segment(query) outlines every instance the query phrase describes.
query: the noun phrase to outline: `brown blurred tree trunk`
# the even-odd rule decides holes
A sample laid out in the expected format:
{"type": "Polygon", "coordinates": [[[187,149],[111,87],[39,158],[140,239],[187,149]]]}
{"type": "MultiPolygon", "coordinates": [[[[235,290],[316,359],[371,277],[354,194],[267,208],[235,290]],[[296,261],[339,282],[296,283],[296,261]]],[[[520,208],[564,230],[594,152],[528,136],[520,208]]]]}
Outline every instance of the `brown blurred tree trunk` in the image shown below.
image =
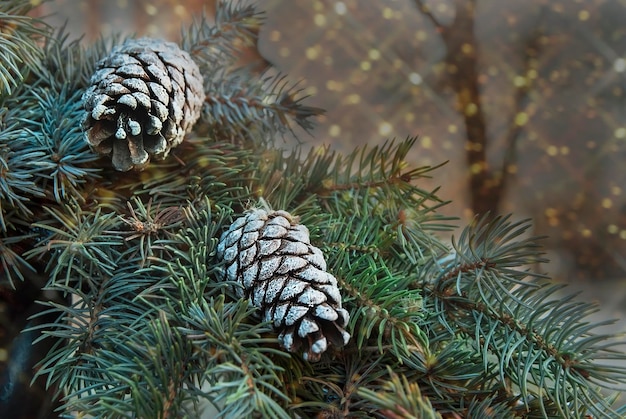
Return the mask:
{"type": "MultiPolygon", "coordinates": [[[[455,18],[449,26],[443,26],[421,0],[415,0],[418,9],[430,20],[441,35],[446,47],[445,63],[449,83],[456,95],[456,107],[463,117],[466,134],[466,160],[468,168],[470,195],[470,206],[473,213],[482,215],[488,213],[496,216],[505,190],[508,168],[514,163],[516,142],[521,127],[515,125],[513,118],[507,134],[505,156],[501,166],[494,169],[488,165],[487,158],[488,141],[486,120],[480,94],[478,60],[478,44],[475,32],[475,18],[476,0],[456,0],[455,18]]],[[[517,90],[515,97],[515,115],[522,107],[526,97],[527,86],[517,90]]]]}
{"type": "Polygon", "coordinates": [[[471,208],[475,214],[497,213],[503,190],[502,174],[493,172],[488,166],[486,152],[488,147],[486,122],[480,95],[478,65],[477,61],[478,47],[474,29],[475,17],[475,0],[456,0],[456,14],[453,23],[442,32],[442,36],[447,48],[446,64],[451,86],[456,93],[458,110],[463,116],[466,133],[466,159],[469,171],[469,183],[471,195],[471,208]]]}

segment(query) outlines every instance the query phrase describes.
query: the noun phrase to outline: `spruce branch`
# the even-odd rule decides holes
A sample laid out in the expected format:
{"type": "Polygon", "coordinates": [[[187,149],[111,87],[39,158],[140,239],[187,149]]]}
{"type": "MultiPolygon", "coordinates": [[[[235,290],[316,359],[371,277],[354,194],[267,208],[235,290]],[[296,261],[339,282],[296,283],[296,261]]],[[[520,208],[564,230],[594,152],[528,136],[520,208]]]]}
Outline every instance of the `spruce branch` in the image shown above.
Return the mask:
{"type": "Polygon", "coordinates": [[[243,2],[233,2],[219,1],[217,5],[214,22],[212,25],[205,16],[193,22],[187,31],[182,34],[182,46],[199,64],[204,74],[212,74],[219,68],[229,68],[233,65],[242,46],[256,45],[258,34],[264,20],[264,13],[257,11],[254,6],[243,2]]]}
{"type": "Polygon", "coordinates": [[[371,401],[376,407],[377,411],[373,412],[377,417],[381,417],[393,419],[405,419],[412,418],[435,419],[442,417],[433,407],[428,399],[422,395],[419,387],[417,383],[409,381],[407,377],[399,375],[390,370],[389,371],[390,380],[383,385],[380,391],[375,391],[365,387],[357,389],[357,394],[367,400],[371,401]]]}
{"type": "Polygon", "coordinates": [[[23,216],[28,217],[33,214],[30,202],[32,198],[44,197],[45,193],[41,186],[36,183],[36,177],[42,170],[37,161],[45,156],[44,152],[32,147],[29,138],[28,133],[19,127],[16,114],[13,110],[0,109],[0,227],[5,232],[10,225],[5,218],[5,214],[12,210],[20,212],[23,216]],[[10,124],[4,122],[10,120],[10,124]]]}
{"type": "Polygon", "coordinates": [[[434,264],[440,272],[435,274],[433,283],[425,285],[426,301],[433,299],[441,325],[454,336],[468,336],[482,349],[484,370],[497,373],[502,383],[510,382],[505,390],[513,397],[521,399],[528,410],[530,401],[535,401],[546,411],[553,410],[566,417],[581,415],[588,409],[600,417],[611,417],[613,412],[595,386],[610,388],[615,384],[626,384],[626,370],[622,367],[604,368],[601,363],[624,357],[612,348],[618,343],[609,341],[608,335],[596,334],[592,331],[605,323],[592,323],[584,320],[597,309],[592,304],[574,301],[573,297],[551,298],[560,287],[540,282],[541,276],[522,268],[540,259],[539,248],[532,239],[516,240],[529,226],[524,222],[511,223],[505,218],[497,218],[489,223],[484,217],[476,225],[465,230],[455,245],[456,256],[454,262],[446,265],[434,264]],[[592,401],[602,408],[590,407],[590,403],[581,404],[581,399],[592,401]]]}
{"type": "MultiPolygon", "coordinates": [[[[28,246],[36,236],[35,234],[20,234],[12,229],[6,232],[3,232],[0,238],[0,260],[1,272],[0,276],[7,281],[9,286],[14,289],[16,281],[24,281],[30,274],[34,274],[36,270],[34,266],[26,261],[26,259],[22,256],[24,248],[28,246]]],[[[0,282],[0,286],[5,284],[0,282]]]]}
{"type": "Polygon", "coordinates": [[[28,117],[20,120],[24,135],[30,138],[32,149],[41,151],[45,155],[37,162],[40,169],[36,175],[36,182],[41,185],[42,190],[52,190],[52,194],[49,198],[55,200],[60,203],[72,200],[85,200],[81,186],[87,182],[93,182],[98,178],[100,169],[89,166],[99,157],[90,151],[83,139],[80,124],[83,114],[80,98],[82,93],[80,90],[72,92],[65,86],[58,91],[47,88],[30,88],[29,94],[20,97],[20,101],[30,104],[27,111],[28,117]],[[52,181],[52,187],[47,187],[48,181],[52,181]]]}
{"type": "Polygon", "coordinates": [[[287,133],[295,134],[290,121],[294,122],[306,131],[310,131],[313,125],[310,119],[324,112],[319,108],[307,106],[302,103],[306,98],[296,84],[292,84],[282,75],[263,77],[256,81],[240,71],[222,74],[213,80],[209,80],[206,89],[206,96],[202,114],[202,119],[216,132],[225,138],[236,138],[240,135],[254,135],[262,139],[267,137],[272,138],[276,134],[283,135],[287,133]]]}
{"type": "Polygon", "coordinates": [[[49,37],[50,29],[43,21],[27,16],[35,6],[35,2],[20,0],[8,0],[0,3],[0,63],[0,98],[11,95],[24,79],[27,73],[27,66],[37,62],[42,56],[42,52],[37,43],[49,37]]]}
{"type": "Polygon", "coordinates": [[[116,222],[114,213],[103,214],[100,207],[93,213],[82,210],[77,204],[58,207],[44,207],[45,212],[50,216],[49,220],[33,223],[33,227],[43,229],[46,239],[39,242],[36,246],[24,253],[26,259],[42,259],[47,260],[46,270],[50,276],[49,286],[61,283],[67,286],[74,284],[75,286],[92,285],[101,278],[112,276],[116,268],[119,251],[115,249],[122,244],[122,237],[110,234],[116,222]]]}
{"type": "Polygon", "coordinates": [[[343,266],[337,266],[338,279],[346,294],[354,299],[348,306],[354,307],[350,314],[351,318],[350,329],[360,331],[355,338],[356,346],[362,350],[369,345],[369,339],[373,338],[376,347],[380,353],[388,351],[400,358],[410,352],[428,353],[428,339],[420,326],[423,314],[420,309],[420,303],[421,297],[419,291],[404,288],[394,280],[398,277],[396,272],[392,273],[386,267],[369,256],[364,256],[359,258],[344,259],[343,266]]]}
{"type": "MultiPolygon", "coordinates": [[[[140,266],[143,266],[154,254],[153,248],[155,245],[154,241],[158,240],[159,236],[171,236],[178,227],[182,224],[183,218],[183,213],[180,207],[175,207],[171,206],[161,210],[158,204],[153,211],[151,198],[146,205],[138,197],[134,197],[131,202],[127,202],[129,213],[129,217],[119,217],[130,229],[119,233],[125,236],[124,240],[127,242],[138,238],[139,243],[138,248],[134,246],[140,259],[140,266]]],[[[129,258],[134,259],[135,254],[131,254],[129,258]]]]}
{"type": "Polygon", "coordinates": [[[265,417],[290,418],[282,406],[290,399],[283,393],[279,374],[282,369],[274,364],[271,355],[285,356],[284,352],[272,347],[276,340],[262,337],[269,331],[269,325],[262,323],[255,325],[248,324],[247,319],[252,313],[247,301],[243,300],[232,303],[225,303],[223,296],[203,301],[200,306],[194,304],[187,308],[187,314],[182,317],[188,325],[180,330],[205,354],[209,354],[207,376],[211,378],[211,389],[207,395],[214,406],[220,406],[220,417],[248,417],[259,414],[265,417]]]}

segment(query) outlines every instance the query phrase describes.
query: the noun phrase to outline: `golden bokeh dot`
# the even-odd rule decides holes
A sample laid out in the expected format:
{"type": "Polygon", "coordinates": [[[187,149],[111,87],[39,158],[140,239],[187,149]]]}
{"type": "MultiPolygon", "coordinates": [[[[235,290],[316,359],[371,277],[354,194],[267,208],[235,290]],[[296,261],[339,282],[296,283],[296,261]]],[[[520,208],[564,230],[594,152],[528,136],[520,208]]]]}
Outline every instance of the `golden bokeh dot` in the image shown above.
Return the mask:
{"type": "Polygon", "coordinates": [[[353,94],[349,94],[346,99],[347,103],[350,104],[354,105],[360,103],[361,99],[360,95],[356,93],[351,93],[353,94]]]}
{"type": "Polygon", "coordinates": [[[393,127],[392,126],[389,122],[385,121],[384,121],[380,123],[378,127],[378,131],[379,135],[384,136],[385,136],[389,135],[392,131],[393,127]]]}
{"type": "Polygon", "coordinates": [[[621,128],[617,128],[614,133],[614,136],[619,139],[623,139],[626,138],[626,128],[624,127],[619,127],[621,128]]]}
{"type": "Polygon", "coordinates": [[[474,103],[470,103],[465,107],[464,112],[466,116],[472,116],[476,114],[478,110],[478,108],[476,104],[474,103]]]}
{"type": "Polygon", "coordinates": [[[385,7],[382,12],[382,15],[384,19],[391,19],[394,17],[394,13],[392,9],[388,7],[385,7]]]}
{"type": "Polygon", "coordinates": [[[516,76],[513,81],[513,83],[517,88],[523,87],[527,85],[527,81],[526,77],[522,76],[516,76]]]}
{"type": "Polygon", "coordinates": [[[476,141],[472,142],[466,141],[465,144],[465,149],[469,151],[473,151],[478,152],[482,151],[483,147],[483,143],[482,145],[481,143],[476,141]]]}
{"type": "Polygon", "coordinates": [[[570,151],[570,148],[567,146],[561,146],[559,150],[562,155],[569,155],[570,151]]]}
{"type": "Polygon", "coordinates": [[[477,163],[473,163],[470,167],[470,172],[475,175],[481,173],[485,168],[485,162],[475,162],[477,163]]]}
{"type": "Polygon", "coordinates": [[[520,112],[516,114],[515,119],[515,124],[520,127],[526,125],[526,124],[528,121],[529,120],[528,115],[526,112],[520,112]]]}
{"type": "Polygon", "coordinates": [[[592,230],[586,227],[585,227],[581,229],[581,234],[584,238],[588,238],[592,236],[593,235],[592,230]]]}
{"type": "Polygon", "coordinates": [[[185,7],[183,5],[179,4],[177,4],[174,8],[174,13],[179,17],[184,17],[187,15],[187,11],[185,7]]]}
{"type": "Polygon", "coordinates": [[[581,21],[585,21],[589,19],[590,15],[589,11],[585,10],[582,10],[578,12],[578,19],[581,21]]]}
{"type": "Polygon", "coordinates": [[[463,54],[468,55],[472,54],[474,50],[472,45],[468,43],[464,43],[461,47],[461,50],[463,54]]]}
{"type": "Polygon", "coordinates": [[[128,6],[128,0],[117,0],[117,7],[122,9],[126,9],[128,6]]]}
{"type": "Polygon", "coordinates": [[[269,36],[269,40],[272,42],[277,42],[281,40],[281,32],[277,30],[271,30],[269,36]]]}
{"type": "Polygon", "coordinates": [[[325,15],[321,13],[318,13],[314,15],[314,24],[317,26],[325,26],[327,22],[326,20],[326,16],[325,15]]]}
{"type": "Polygon", "coordinates": [[[447,128],[448,132],[453,134],[458,132],[458,127],[454,124],[449,124],[447,128]]]}
{"type": "Polygon", "coordinates": [[[506,166],[506,169],[507,173],[513,175],[517,173],[518,171],[518,166],[514,164],[510,164],[506,166]]]}
{"type": "Polygon", "coordinates": [[[289,57],[290,55],[290,49],[287,47],[281,47],[279,50],[279,55],[284,58],[289,57]]]}
{"type": "Polygon", "coordinates": [[[364,71],[369,71],[371,68],[371,63],[368,61],[362,61],[359,67],[364,71]]]}
{"type": "Polygon", "coordinates": [[[611,224],[607,226],[607,232],[610,234],[616,234],[619,232],[619,228],[618,226],[614,224],[611,224]]]}
{"type": "Polygon", "coordinates": [[[546,148],[546,153],[550,156],[554,156],[558,155],[559,150],[558,149],[556,146],[552,145],[551,145],[546,148]]]}
{"type": "Polygon", "coordinates": [[[545,213],[546,217],[554,217],[558,215],[558,210],[552,207],[549,207],[544,210],[544,215],[545,213]]]}
{"type": "Polygon", "coordinates": [[[626,230],[621,230],[619,234],[619,237],[624,240],[626,240],[626,230]]]}
{"type": "Polygon", "coordinates": [[[343,83],[335,81],[336,80],[328,80],[326,83],[326,87],[328,90],[335,91],[342,91],[344,87],[343,83]]]}
{"type": "Polygon", "coordinates": [[[337,124],[332,124],[329,128],[328,132],[331,137],[339,137],[339,136],[341,133],[341,127],[337,124]]]}
{"type": "Polygon", "coordinates": [[[426,149],[430,149],[432,146],[432,140],[430,136],[423,136],[425,137],[421,137],[420,142],[421,146],[426,149]]]}
{"type": "Polygon", "coordinates": [[[148,15],[153,16],[157,14],[158,12],[158,10],[156,6],[150,3],[149,3],[144,6],[145,11],[148,15]]]}
{"type": "Polygon", "coordinates": [[[611,193],[616,196],[617,196],[621,195],[622,191],[622,188],[618,186],[612,186],[611,189],[611,193]]]}
{"type": "Polygon", "coordinates": [[[368,57],[372,60],[377,60],[381,58],[381,54],[379,50],[374,48],[375,49],[370,49],[368,52],[368,57]]]}
{"type": "Polygon", "coordinates": [[[305,51],[305,56],[310,60],[316,60],[319,56],[320,49],[319,45],[315,45],[315,46],[307,48],[305,51]]]}
{"type": "Polygon", "coordinates": [[[613,205],[613,201],[609,198],[604,198],[601,202],[601,206],[606,209],[610,209],[613,205]]]}

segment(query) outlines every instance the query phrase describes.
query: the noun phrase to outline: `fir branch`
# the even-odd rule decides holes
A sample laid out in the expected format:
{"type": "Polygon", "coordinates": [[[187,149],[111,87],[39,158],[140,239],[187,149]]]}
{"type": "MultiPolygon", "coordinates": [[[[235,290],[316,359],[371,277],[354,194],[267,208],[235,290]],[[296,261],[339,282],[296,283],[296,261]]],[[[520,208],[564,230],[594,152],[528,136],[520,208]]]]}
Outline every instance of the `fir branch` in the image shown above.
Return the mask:
{"type": "Polygon", "coordinates": [[[153,163],[147,169],[140,173],[135,181],[130,180],[124,187],[132,194],[143,195],[147,194],[157,200],[164,206],[180,205],[181,200],[187,200],[192,203],[202,205],[205,198],[209,198],[213,201],[222,201],[224,196],[245,200],[249,197],[248,186],[250,182],[255,161],[258,157],[251,150],[243,149],[228,142],[213,142],[204,137],[186,139],[184,143],[173,151],[174,159],[153,163]]]}
{"type": "Polygon", "coordinates": [[[46,38],[43,44],[41,58],[29,65],[30,72],[29,85],[50,88],[58,93],[65,90],[72,92],[85,89],[89,84],[90,79],[94,72],[98,61],[108,55],[113,46],[123,42],[126,38],[119,35],[114,35],[105,39],[101,38],[92,44],[85,46],[81,43],[81,39],[70,40],[70,32],[63,26],[46,38]]]}
{"type": "Polygon", "coordinates": [[[34,63],[42,57],[42,52],[37,43],[49,35],[50,29],[43,21],[28,16],[37,3],[21,0],[7,0],[0,3],[0,63],[0,98],[5,95],[11,95],[24,79],[27,72],[26,66],[34,63]]]}
{"type": "Polygon", "coordinates": [[[67,285],[73,284],[77,286],[90,285],[104,277],[112,276],[115,270],[119,253],[116,247],[122,245],[122,237],[107,233],[113,229],[116,222],[114,213],[102,214],[100,207],[93,213],[84,211],[76,205],[65,205],[58,208],[43,207],[52,219],[33,224],[33,227],[47,231],[47,239],[40,242],[35,247],[24,254],[26,259],[39,259],[43,258],[48,261],[46,269],[50,276],[49,286],[58,282],[67,285]]]}
{"type": "Polygon", "coordinates": [[[38,162],[45,155],[43,151],[34,149],[26,134],[19,126],[16,119],[17,113],[13,110],[7,112],[0,108],[0,216],[0,227],[5,232],[9,226],[5,219],[5,214],[13,209],[21,213],[23,218],[27,218],[32,215],[31,205],[29,205],[31,198],[37,198],[45,196],[45,192],[35,181],[37,175],[42,170],[38,162]],[[11,120],[10,125],[4,125],[3,119],[11,120]]]}
{"type": "Polygon", "coordinates": [[[467,335],[472,337],[483,353],[483,364],[486,371],[497,371],[502,383],[513,382],[507,391],[522,398],[527,409],[531,400],[535,400],[544,410],[555,410],[565,417],[580,415],[588,409],[601,417],[610,417],[612,412],[609,406],[602,404],[603,398],[596,389],[595,384],[605,387],[626,383],[626,370],[622,367],[605,368],[596,363],[600,360],[625,359],[624,355],[612,350],[616,342],[605,342],[610,336],[594,334],[593,330],[602,324],[586,322],[585,318],[596,309],[592,304],[577,302],[571,298],[550,298],[560,287],[543,284],[533,280],[523,280],[528,276],[541,276],[520,268],[538,260],[540,252],[532,239],[516,240],[528,226],[525,222],[513,223],[499,218],[489,223],[483,218],[475,226],[465,230],[455,247],[457,253],[454,263],[441,265],[433,283],[425,285],[427,301],[433,297],[439,320],[452,335],[467,335]],[[589,406],[595,404],[603,405],[598,410],[589,406]],[[594,402],[581,404],[581,398],[594,402]]]}
{"type": "Polygon", "coordinates": [[[391,272],[381,259],[373,257],[369,254],[348,256],[347,252],[337,253],[337,259],[331,259],[333,271],[346,295],[346,307],[350,308],[350,329],[357,331],[354,344],[362,350],[367,346],[370,338],[375,340],[376,348],[380,353],[389,352],[400,358],[411,352],[428,353],[428,338],[421,329],[422,317],[420,291],[408,289],[405,284],[410,283],[411,279],[403,279],[400,272],[391,272]]]}
{"type": "Polygon", "coordinates": [[[1,277],[7,280],[11,288],[15,288],[15,280],[24,281],[26,271],[30,274],[35,273],[36,269],[22,257],[23,250],[24,246],[30,244],[35,235],[33,234],[21,234],[10,230],[3,233],[0,239],[0,255],[1,277]]]}
{"type": "MultiPolygon", "coordinates": [[[[153,211],[151,198],[146,205],[137,196],[132,201],[127,202],[128,209],[130,213],[128,217],[119,216],[121,220],[130,228],[126,231],[120,231],[118,234],[125,236],[124,240],[127,242],[138,238],[139,245],[132,246],[134,250],[134,254],[130,254],[129,259],[133,259],[138,252],[141,268],[154,254],[153,248],[159,236],[172,237],[178,227],[180,227],[183,221],[183,213],[181,207],[168,207],[161,210],[158,203],[153,211]]],[[[161,244],[160,249],[164,249],[161,244]]]]}
{"type": "MultiPolygon", "coordinates": [[[[402,189],[416,179],[426,177],[426,174],[440,166],[409,169],[407,158],[408,153],[414,145],[418,137],[413,137],[397,143],[393,139],[379,146],[375,146],[370,149],[366,146],[356,149],[351,153],[344,157],[338,155],[333,166],[329,171],[332,175],[316,192],[322,196],[334,191],[339,191],[366,188],[379,188],[384,187],[391,189],[397,186],[402,189]]],[[[424,195],[432,198],[435,196],[424,191],[424,195]]],[[[423,192],[416,188],[415,193],[423,192]]]]}
{"type": "Polygon", "coordinates": [[[41,184],[41,190],[52,190],[51,198],[60,203],[72,200],[85,201],[80,185],[97,180],[100,169],[88,167],[91,163],[98,159],[98,155],[92,152],[84,140],[80,126],[83,116],[81,99],[82,91],[78,90],[71,91],[64,86],[58,92],[47,88],[31,88],[27,95],[20,96],[20,100],[28,104],[28,118],[20,118],[22,135],[29,138],[31,150],[41,151],[45,155],[37,161],[40,169],[37,173],[36,183],[41,184]],[[49,178],[52,182],[52,187],[48,189],[47,185],[49,178]]]}
{"type": "Polygon", "coordinates": [[[386,382],[380,391],[375,391],[365,387],[359,388],[356,393],[376,406],[375,412],[376,417],[395,419],[414,418],[433,419],[442,418],[442,416],[434,410],[429,400],[421,394],[420,389],[416,382],[411,382],[404,376],[399,375],[390,370],[389,372],[390,380],[386,382]]]}
{"type": "Polygon", "coordinates": [[[290,418],[279,402],[285,403],[288,399],[281,389],[282,385],[278,373],[282,370],[274,364],[270,356],[287,356],[284,352],[270,346],[276,340],[261,337],[272,328],[263,322],[252,326],[245,321],[251,314],[251,308],[246,300],[240,300],[233,303],[225,303],[223,296],[202,301],[201,305],[192,304],[186,308],[186,313],[183,317],[188,326],[181,328],[182,332],[209,357],[209,367],[206,372],[211,379],[211,387],[207,395],[220,412],[219,417],[250,417],[258,414],[264,417],[290,418]]]}
{"type": "Polygon", "coordinates": [[[183,32],[181,45],[194,59],[199,65],[204,74],[214,74],[217,68],[228,68],[233,64],[242,45],[256,45],[259,31],[264,20],[264,13],[257,11],[255,7],[241,2],[234,3],[223,1],[218,1],[217,6],[214,25],[210,24],[205,15],[193,22],[187,32],[183,32]]]}
{"type": "Polygon", "coordinates": [[[306,98],[296,84],[292,84],[282,75],[261,78],[257,81],[245,73],[235,72],[220,75],[206,87],[207,94],[202,114],[203,120],[224,138],[237,138],[242,134],[246,136],[254,135],[260,138],[272,137],[276,134],[283,135],[289,133],[295,134],[290,121],[294,122],[306,131],[310,131],[313,125],[310,119],[315,116],[322,114],[323,110],[319,108],[307,106],[302,103],[306,98]]]}

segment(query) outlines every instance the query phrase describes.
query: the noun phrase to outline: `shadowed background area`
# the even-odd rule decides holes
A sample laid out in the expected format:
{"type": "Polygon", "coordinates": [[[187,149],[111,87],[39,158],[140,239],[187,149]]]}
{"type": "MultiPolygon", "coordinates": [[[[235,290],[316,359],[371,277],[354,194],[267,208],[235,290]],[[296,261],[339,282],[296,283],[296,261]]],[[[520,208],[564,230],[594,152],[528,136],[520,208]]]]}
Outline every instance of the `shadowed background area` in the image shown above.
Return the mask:
{"type": "MultiPolygon", "coordinates": [[[[453,202],[440,210],[447,215],[462,217],[458,224],[463,225],[477,213],[514,213],[516,218],[533,218],[535,235],[548,236],[543,242],[551,264],[540,268],[558,280],[568,282],[603,304],[602,316],[619,318],[618,331],[626,329],[626,138],[626,0],[343,0],[263,0],[256,2],[268,19],[259,36],[258,50],[250,51],[250,57],[262,57],[299,84],[310,97],[307,104],[327,109],[311,136],[300,137],[313,147],[327,143],[344,152],[357,146],[381,144],[386,138],[420,136],[412,164],[416,166],[447,164],[436,170],[424,188],[441,186],[439,197],[453,202]]],[[[85,43],[118,32],[179,40],[182,26],[205,13],[209,19],[215,9],[215,1],[58,0],[44,3],[38,12],[54,26],[66,25],[73,38],[83,35],[85,43]]]]}

